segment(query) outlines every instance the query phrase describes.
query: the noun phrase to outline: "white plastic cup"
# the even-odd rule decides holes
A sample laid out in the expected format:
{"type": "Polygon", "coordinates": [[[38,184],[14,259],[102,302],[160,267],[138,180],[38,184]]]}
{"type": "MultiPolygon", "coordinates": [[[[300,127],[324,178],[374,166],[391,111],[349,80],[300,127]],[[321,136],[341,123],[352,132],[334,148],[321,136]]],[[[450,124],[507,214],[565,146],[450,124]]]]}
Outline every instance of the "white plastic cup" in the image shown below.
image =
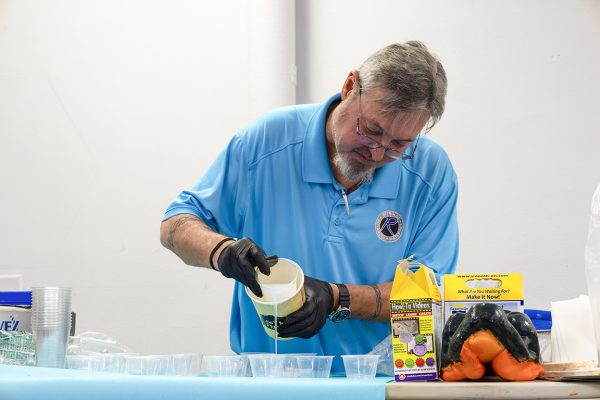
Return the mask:
{"type": "Polygon", "coordinates": [[[334,356],[318,356],[296,356],[298,377],[303,378],[329,378],[334,356]]]}
{"type": "MultiPolygon", "coordinates": [[[[263,291],[263,297],[256,297],[246,286],[246,292],[251,299],[261,321],[266,333],[273,338],[277,338],[276,328],[282,325],[286,316],[300,309],[305,302],[304,281],[304,276],[302,270],[299,265],[289,259],[279,258],[278,263],[271,267],[271,272],[269,276],[259,273],[257,275],[257,279],[263,291]]],[[[280,340],[287,340],[292,338],[278,338],[280,340]]]]}
{"type": "Polygon", "coordinates": [[[354,379],[370,379],[375,378],[378,361],[380,356],[378,355],[342,355],[342,357],[347,378],[354,379]]]}

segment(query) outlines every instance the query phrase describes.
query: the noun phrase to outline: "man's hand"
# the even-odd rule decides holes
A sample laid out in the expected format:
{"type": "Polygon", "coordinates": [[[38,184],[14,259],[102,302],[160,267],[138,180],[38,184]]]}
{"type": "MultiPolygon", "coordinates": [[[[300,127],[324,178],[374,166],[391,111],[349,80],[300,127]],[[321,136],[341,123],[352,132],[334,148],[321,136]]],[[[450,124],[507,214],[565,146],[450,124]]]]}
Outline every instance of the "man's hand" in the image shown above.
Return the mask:
{"type": "Polygon", "coordinates": [[[243,238],[225,247],[219,255],[217,263],[219,270],[225,277],[232,278],[240,282],[249,288],[257,297],[262,297],[262,291],[259,284],[256,279],[255,265],[264,275],[270,275],[270,268],[278,262],[278,256],[266,256],[265,251],[249,238],[243,238]]]}
{"type": "Polygon", "coordinates": [[[303,306],[297,311],[289,315],[285,318],[284,322],[278,329],[278,336],[283,337],[288,337],[309,338],[315,335],[325,324],[329,313],[333,310],[333,292],[329,283],[306,276],[304,278],[304,287],[306,296],[306,300],[303,306]]]}

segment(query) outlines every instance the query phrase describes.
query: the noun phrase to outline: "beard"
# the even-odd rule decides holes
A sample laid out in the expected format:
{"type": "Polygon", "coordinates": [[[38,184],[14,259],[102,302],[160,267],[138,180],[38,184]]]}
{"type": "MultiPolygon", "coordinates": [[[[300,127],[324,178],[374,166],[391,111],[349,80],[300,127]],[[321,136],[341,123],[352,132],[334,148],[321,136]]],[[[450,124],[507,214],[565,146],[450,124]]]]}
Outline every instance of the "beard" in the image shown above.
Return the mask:
{"type": "Polygon", "coordinates": [[[343,147],[341,142],[342,140],[342,135],[338,128],[337,121],[342,120],[347,118],[347,109],[343,106],[335,110],[339,113],[332,124],[332,138],[336,151],[332,161],[335,168],[340,172],[342,176],[359,185],[370,182],[373,178],[375,169],[374,167],[368,167],[359,163],[351,157],[351,153],[346,151],[340,151],[343,147]]]}
{"type": "Polygon", "coordinates": [[[333,159],[333,163],[335,166],[344,177],[358,184],[362,184],[370,182],[373,178],[375,168],[366,168],[360,165],[353,165],[348,153],[341,153],[337,152],[333,159]]]}

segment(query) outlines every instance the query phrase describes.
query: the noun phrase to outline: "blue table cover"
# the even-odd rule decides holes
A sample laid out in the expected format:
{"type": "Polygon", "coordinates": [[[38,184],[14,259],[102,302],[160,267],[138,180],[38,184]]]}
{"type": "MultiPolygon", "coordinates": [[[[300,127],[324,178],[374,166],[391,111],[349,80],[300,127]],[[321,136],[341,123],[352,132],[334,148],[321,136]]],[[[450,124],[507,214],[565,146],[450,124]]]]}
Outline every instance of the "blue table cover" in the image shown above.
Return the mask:
{"type": "Polygon", "coordinates": [[[99,372],[19,366],[0,365],[0,400],[35,400],[46,399],[69,400],[110,400],[117,399],[136,400],[175,399],[180,400],[193,399],[284,400],[293,400],[342,399],[346,400],[385,399],[385,387],[391,378],[386,377],[364,380],[353,380],[342,377],[322,379],[297,378],[293,379],[181,377],[153,376],[138,376],[99,372]]]}

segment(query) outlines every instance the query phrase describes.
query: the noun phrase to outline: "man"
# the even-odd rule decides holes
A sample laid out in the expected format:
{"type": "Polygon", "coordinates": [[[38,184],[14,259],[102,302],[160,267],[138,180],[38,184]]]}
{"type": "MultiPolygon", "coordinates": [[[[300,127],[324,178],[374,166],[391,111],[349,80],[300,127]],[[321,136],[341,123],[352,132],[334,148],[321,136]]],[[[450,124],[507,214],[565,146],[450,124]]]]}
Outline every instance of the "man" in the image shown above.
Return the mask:
{"type": "MultiPolygon", "coordinates": [[[[389,320],[389,296],[397,261],[411,255],[440,274],[453,272],[457,258],[458,236],[456,217],[457,179],[445,152],[437,145],[423,136],[440,118],[444,109],[447,81],[442,65],[421,42],[412,41],[402,44],[393,44],[373,54],[356,70],[349,71],[340,92],[323,104],[292,106],[272,111],[238,132],[195,187],[182,193],[167,209],[161,227],[161,242],[189,265],[212,268],[236,280],[230,324],[230,343],[235,352],[268,352],[274,350],[274,342],[264,331],[243,285],[261,297],[254,266],[267,275],[277,259],[273,254],[296,261],[305,273],[306,304],[279,324],[279,336],[297,338],[278,342],[280,353],[312,353],[332,355],[367,353],[391,332],[389,320]]],[[[343,371],[340,357],[335,357],[333,373],[343,371]]]]}

